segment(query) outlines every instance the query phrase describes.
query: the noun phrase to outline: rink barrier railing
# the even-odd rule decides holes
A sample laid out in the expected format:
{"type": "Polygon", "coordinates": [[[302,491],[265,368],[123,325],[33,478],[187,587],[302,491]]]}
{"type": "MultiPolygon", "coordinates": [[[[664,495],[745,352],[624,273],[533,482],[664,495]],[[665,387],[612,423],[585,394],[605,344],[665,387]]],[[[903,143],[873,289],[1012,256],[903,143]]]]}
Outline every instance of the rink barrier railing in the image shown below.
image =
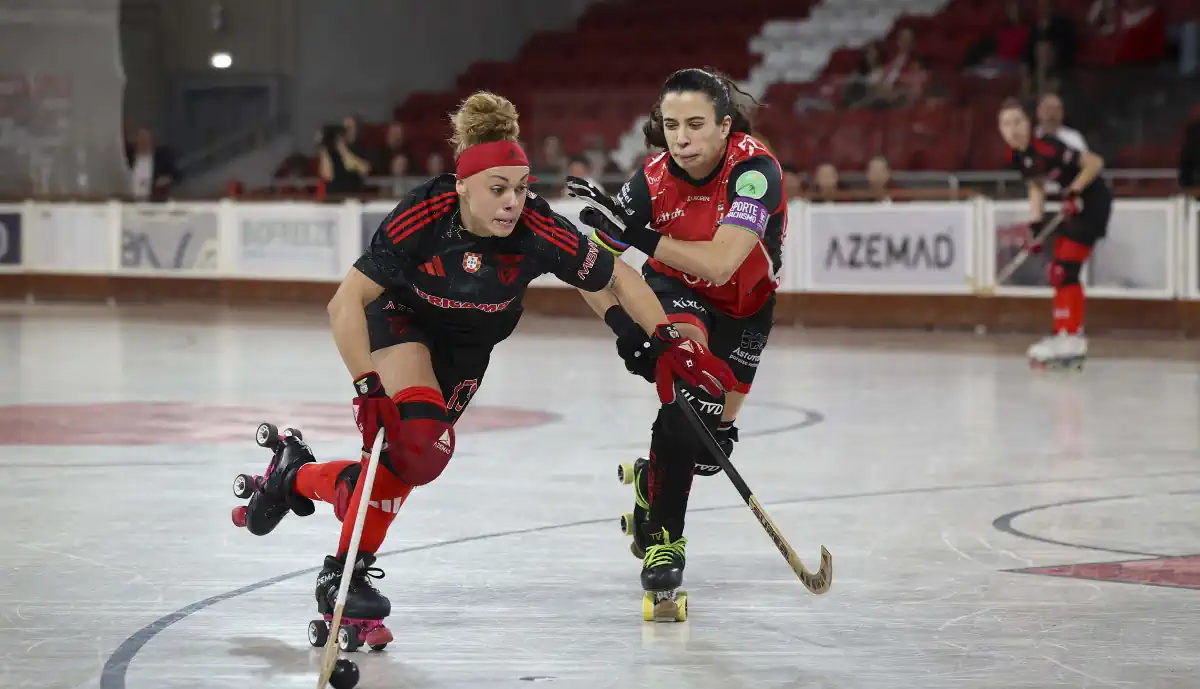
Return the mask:
{"type": "MultiPolygon", "coordinates": [[[[252,202],[226,201],[160,204],[30,202],[0,205],[0,273],[338,282],[359,255],[382,219],[394,208],[391,201],[320,203],[301,201],[252,202]]],[[[790,203],[781,288],[783,292],[871,295],[970,295],[991,287],[998,270],[1016,253],[1026,230],[1027,202],[973,198],[947,201],[824,203],[799,200],[790,203]]],[[[1187,196],[1152,199],[1117,199],[1108,234],[1085,269],[1084,281],[1091,297],[1153,300],[1200,299],[1200,202],[1187,196]]],[[[1046,279],[1046,255],[1032,258],[996,295],[1043,298],[1051,294],[1046,279]]],[[[575,221],[582,203],[569,199],[551,201],[556,211],[575,221]]],[[[563,286],[551,275],[535,279],[533,287],[563,286]]],[[[632,250],[624,258],[639,267],[646,257],[632,250]]]]}

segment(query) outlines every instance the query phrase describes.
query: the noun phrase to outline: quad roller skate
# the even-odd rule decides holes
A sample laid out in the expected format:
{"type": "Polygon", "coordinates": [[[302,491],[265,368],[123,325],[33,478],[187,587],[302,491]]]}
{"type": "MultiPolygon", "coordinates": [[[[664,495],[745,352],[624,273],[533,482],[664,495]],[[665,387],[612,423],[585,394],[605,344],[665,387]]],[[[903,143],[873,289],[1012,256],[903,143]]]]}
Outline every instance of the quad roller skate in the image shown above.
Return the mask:
{"type": "Polygon", "coordinates": [[[623,514],[620,521],[622,532],[632,537],[630,548],[633,555],[642,560],[645,556],[645,544],[641,526],[646,522],[649,507],[648,500],[648,469],[649,459],[642,457],[631,463],[623,463],[618,466],[617,474],[620,481],[625,485],[634,484],[635,504],[632,512],[623,514]]]}
{"type": "Polygon", "coordinates": [[[235,526],[246,529],[255,535],[262,536],[270,533],[290,510],[299,516],[310,516],[316,509],[312,501],[296,493],[292,490],[299,467],[316,461],[307,445],[303,443],[302,434],[297,429],[287,428],[282,433],[271,423],[262,423],[257,427],[256,440],[258,445],[272,450],[274,454],[263,475],[239,474],[233,481],[233,492],[238,498],[249,499],[248,504],[234,508],[232,518],[235,526]]]}
{"type": "Polygon", "coordinates": [[[1056,334],[1045,338],[1031,346],[1027,353],[1030,367],[1035,369],[1050,370],[1057,370],[1082,371],[1087,358],[1088,350],[1088,340],[1080,334],[1071,335],[1062,330],[1056,334]]]}
{"type": "MultiPolygon", "coordinates": [[[[365,644],[374,651],[381,651],[394,639],[393,634],[384,624],[384,620],[391,612],[390,601],[371,585],[370,578],[384,578],[382,569],[373,567],[376,557],[365,553],[359,555],[352,573],[346,601],[338,632],[337,642],[339,649],[347,653],[356,651],[365,644]]],[[[323,569],[318,576],[315,594],[319,613],[324,618],[311,621],[308,626],[309,643],[314,647],[323,647],[328,641],[329,633],[344,566],[344,558],[326,556],[323,569]]]]}
{"type": "Polygon", "coordinates": [[[648,522],[642,525],[646,548],[641,575],[642,586],[645,591],[642,602],[643,621],[668,622],[682,622],[687,619],[688,593],[679,589],[682,583],[686,557],[685,553],[686,539],[682,537],[672,540],[666,529],[648,522]]]}

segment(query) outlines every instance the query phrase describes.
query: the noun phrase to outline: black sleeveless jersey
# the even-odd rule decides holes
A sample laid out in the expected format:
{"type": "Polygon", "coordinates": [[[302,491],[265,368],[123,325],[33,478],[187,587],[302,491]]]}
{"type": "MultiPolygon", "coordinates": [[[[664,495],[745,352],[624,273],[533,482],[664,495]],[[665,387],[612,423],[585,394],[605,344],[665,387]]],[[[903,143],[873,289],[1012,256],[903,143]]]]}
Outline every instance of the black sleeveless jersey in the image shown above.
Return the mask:
{"type": "Polygon", "coordinates": [[[522,314],[522,299],[530,281],[549,272],[571,286],[592,292],[605,288],[613,277],[614,257],[576,229],[572,223],[553,211],[545,200],[530,192],[515,230],[507,237],[480,237],[465,230],[461,222],[453,173],[434,178],[409,193],[379,225],[367,249],[353,266],[386,290],[381,299],[400,303],[413,313],[426,327],[456,339],[482,344],[496,344],[510,335],[522,314]]]}
{"type": "MultiPolygon", "coordinates": [[[[1033,138],[1024,150],[1009,149],[1009,167],[1021,173],[1023,180],[1043,182],[1051,179],[1056,182],[1065,190],[1072,184],[1081,172],[1082,152],[1066,144],[1052,134],[1037,138],[1033,138]]],[[[1087,209],[1089,201],[1105,203],[1112,201],[1112,193],[1107,184],[1102,178],[1096,177],[1080,194],[1087,209]]]]}

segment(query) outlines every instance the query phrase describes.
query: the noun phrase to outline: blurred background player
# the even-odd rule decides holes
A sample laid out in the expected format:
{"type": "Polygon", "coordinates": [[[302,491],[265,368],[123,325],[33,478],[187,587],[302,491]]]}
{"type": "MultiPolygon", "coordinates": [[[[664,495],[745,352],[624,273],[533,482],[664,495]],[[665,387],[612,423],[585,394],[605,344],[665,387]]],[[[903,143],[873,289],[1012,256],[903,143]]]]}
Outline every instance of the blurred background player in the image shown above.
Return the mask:
{"type": "MultiPolygon", "coordinates": [[[[1081,272],[1096,243],[1106,235],[1112,208],[1112,193],[1107,184],[1099,175],[1104,167],[1104,160],[1092,152],[1078,150],[1052,134],[1032,139],[1030,118],[1018,101],[1010,100],[1003,104],[999,113],[999,130],[1009,149],[1009,165],[1021,173],[1028,187],[1031,215],[1030,232],[1031,242],[1046,228],[1044,183],[1048,180],[1055,180],[1062,188],[1062,221],[1049,239],[1052,255],[1049,279],[1054,290],[1053,305],[1053,334],[1031,346],[1027,354],[1032,365],[1048,367],[1081,367],[1086,359],[1088,346],[1083,332],[1085,303],[1081,272]]],[[[1031,247],[1035,251],[1042,249],[1039,245],[1031,247]]]]}
{"type": "MultiPolygon", "coordinates": [[[[517,109],[503,97],[481,91],[469,97],[453,117],[457,172],[433,178],[409,194],[380,225],[364,255],[353,266],[328,305],[334,339],[355,386],[354,414],[362,436],[364,462],[378,430],[385,430],[386,443],[368,509],[345,612],[347,622],[370,634],[364,641],[375,646],[392,638],[381,622],[390,612],[390,602],[372,587],[368,577],[383,575],[373,564],[388,528],[413,488],[434,481],[448,465],[455,447],[454,425],[481,384],[493,347],[511,335],[522,313],[522,298],[530,280],[549,272],[582,291],[602,293],[640,328],[661,389],[671,390],[674,377],[718,397],[735,382],[727,366],[671,326],[658,299],[634,269],[597,246],[529,190],[529,162],[517,140],[519,128],[517,109]]],[[[318,612],[330,617],[363,488],[360,461],[317,462],[305,445],[286,439],[267,472],[268,479],[247,507],[246,526],[259,536],[272,530],[289,507],[299,515],[312,514],[314,500],[330,502],[343,525],[336,555],[327,556],[316,583],[318,612]]]]}
{"type": "MultiPolygon", "coordinates": [[[[632,245],[650,257],[642,272],[674,323],[686,335],[705,344],[732,368],[738,384],[723,398],[710,398],[693,389],[694,405],[729,455],[738,436],[734,423],[752,383],[771,329],[787,218],[787,207],[781,165],[751,133],[751,123],[735,83],[719,73],[698,69],[683,69],[668,76],[644,130],[647,145],[667,150],[651,158],[624,184],[614,203],[584,178],[568,178],[570,192],[589,204],[580,218],[596,230],[595,238],[618,255],[632,245]]],[[[636,504],[633,519],[634,553],[643,558],[642,584],[649,591],[666,591],[679,587],[685,562],[684,520],[693,474],[711,475],[721,471],[675,406],[665,405],[653,424],[649,456],[633,464],[636,504]]],[[[646,336],[630,322],[618,332],[618,348],[634,373],[650,374],[632,355],[646,336]]],[[[599,311],[608,296],[587,297],[599,311]]]]}

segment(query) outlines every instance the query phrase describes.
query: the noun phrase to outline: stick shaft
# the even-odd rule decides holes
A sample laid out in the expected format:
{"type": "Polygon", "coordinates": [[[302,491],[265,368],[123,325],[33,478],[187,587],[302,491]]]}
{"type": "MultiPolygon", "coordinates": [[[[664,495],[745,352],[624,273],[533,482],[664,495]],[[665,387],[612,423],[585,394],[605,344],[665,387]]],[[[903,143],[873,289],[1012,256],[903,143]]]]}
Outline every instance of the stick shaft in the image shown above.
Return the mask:
{"type": "Polygon", "coordinates": [[[384,431],[380,429],[374,440],[365,476],[361,480],[357,488],[361,490],[355,521],[339,587],[329,634],[324,651],[321,670],[318,678],[317,689],[324,689],[332,672],[337,659],[339,649],[337,641],[342,615],[348,595],[349,585],[356,560],[371,494],[384,442],[384,431]]]}
{"type": "MultiPolygon", "coordinates": [[[[1021,250],[1016,257],[1005,266],[997,276],[994,282],[995,286],[999,287],[1009,278],[1013,275],[1020,266],[1028,259],[1031,254],[1030,248],[1026,247],[1021,250]]],[[[1033,241],[1032,244],[1039,244],[1045,241],[1057,228],[1064,218],[1063,214],[1059,214],[1041,231],[1033,241]]]]}
{"type": "Polygon", "coordinates": [[[701,418],[689,402],[681,386],[676,384],[676,403],[689,421],[708,452],[716,460],[782,555],[807,589],[814,594],[824,594],[832,584],[832,557],[825,547],[821,547],[821,564],[816,574],[809,571],[769,517],[701,418]]]}

